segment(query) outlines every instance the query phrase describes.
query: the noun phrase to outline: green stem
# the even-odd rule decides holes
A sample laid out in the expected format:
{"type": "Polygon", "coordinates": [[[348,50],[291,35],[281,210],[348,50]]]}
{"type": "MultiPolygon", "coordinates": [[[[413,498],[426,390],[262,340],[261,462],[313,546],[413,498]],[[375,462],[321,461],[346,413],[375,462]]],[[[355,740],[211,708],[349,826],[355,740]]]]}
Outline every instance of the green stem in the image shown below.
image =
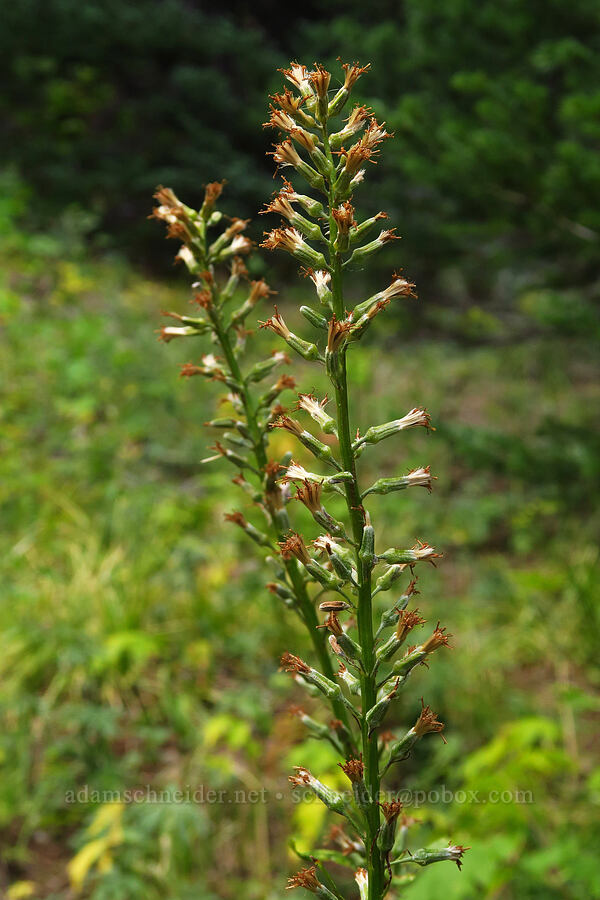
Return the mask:
{"type": "MultiPolygon", "coordinates": [[[[361,736],[365,778],[369,793],[369,802],[366,812],[367,828],[366,841],[369,900],[382,900],[385,886],[384,863],[376,844],[380,823],[380,813],[378,802],[380,787],[379,758],[376,734],[369,734],[366,713],[375,705],[377,693],[372,608],[371,570],[363,565],[359,554],[364,524],[364,512],[356,469],[356,462],[352,444],[349,410],[346,358],[346,348],[340,351],[332,382],[334,388],[337,412],[340,453],[344,470],[352,472],[353,480],[345,485],[346,501],[354,539],[358,589],[357,623],[364,670],[361,676],[362,710],[361,736]]],[[[329,204],[329,255],[334,314],[339,320],[345,316],[342,277],[342,261],[335,245],[337,227],[332,212],[335,202],[334,189],[330,181],[329,204]]],[[[326,124],[323,133],[326,155],[333,166],[326,124]]]]}
{"type": "MultiPolygon", "coordinates": [[[[253,444],[253,451],[258,469],[263,473],[268,461],[262,432],[257,420],[257,411],[250,392],[245,384],[239,364],[234,352],[229,335],[222,322],[217,303],[215,301],[209,314],[220,346],[234,380],[240,385],[240,395],[253,444]]],[[[299,563],[294,559],[283,561],[295,595],[300,615],[308,630],[320,669],[325,676],[331,680],[335,680],[335,675],[330,655],[327,648],[326,635],[322,629],[318,628],[319,623],[314,604],[309,596],[299,563]]],[[[332,707],[335,717],[344,724],[346,737],[342,739],[348,753],[354,752],[350,737],[352,732],[347,710],[340,700],[332,700],[332,707]]],[[[271,521],[271,532],[276,540],[283,540],[290,527],[287,511],[284,509],[279,512],[278,523],[271,521]]],[[[212,290],[216,301],[216,291],[212,290]]]]}

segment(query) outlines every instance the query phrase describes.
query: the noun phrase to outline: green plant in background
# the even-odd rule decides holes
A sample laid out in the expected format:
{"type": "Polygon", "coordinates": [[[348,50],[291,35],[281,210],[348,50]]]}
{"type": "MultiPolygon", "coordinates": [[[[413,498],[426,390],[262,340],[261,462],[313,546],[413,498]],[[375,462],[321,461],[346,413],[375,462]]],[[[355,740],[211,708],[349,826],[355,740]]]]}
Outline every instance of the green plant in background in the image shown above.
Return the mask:
{"type": "Polygon", "coordinates": [[[429,467],[419,467],[405,474],[378,478],[367,488],[359,481],[357,461],[368,448],[413,427],[430,428],[429,414],[419,407],[400,418],[353,433],[349,406],[348,353],[394,298],[414,296],[414,284],[396,273],[390,285],[347,311],[344,290],[345,273],[363,268],[366,260],[395,238],[394,229],[383,229],[373,238],[384,212],[358,222],[350,199],[384,140],[391,137],[364,106],[356,106],[338,130],[331,124],[344,110],[355,82],[369,67],[344,65],[344,82],[336,92],[330,92],[331,74],[317,64],[312,72],[295,62],[285,74],[293,89],[274,95],[269,124],[287,136],[272,152],[277,164],[294,168],[308,184],[310,194],[298,193],[285,178],[282,189],[264,211],[281,214],[289,223],[268,233],[262,247],[285,250],[302,263],[315,288],[320,307],[302,306],[300,312],[323,338],[324,347],[295,335],[278,312],[260,324],[276,333],[300,357],[325,367],[335,399],[335,411],[309,393],[299,393],[296,409],[310,415],[323,434],[317,438],[275,401],[295,383],[285,374],[262,394],[256,386],[289,358],[279,351],[243,373],[240,362],[247,336],[244,323],[258,301],[272,293],[264,281],[253,282],[244,304],[230,312],[227,307],[246,271],[240,256],[251,250],[244,219],[233,219],[211,243],[208,230],[224,221],[215,204],[223,185],[209,184],[199,213],[181,203],[170,189],[158,189],[155,216],[167,222],[169,236],[183,241],[178,256],[197,279],[195,301],[203,313],[197,317],[169,313],[179,324],[162,328],[162,340],[210,335],[218,354],[204,354],[200,364],[184,364],[181,374],[222,382],[228,389],[222,416],[206,424],[223,432],[209,461],[223,458],[240,470],[235,480],[263,512],[267,526],[260,530],[238,511],[227,516],[267,553],[276,578],[268,588],[296,611],[308,630],[316,652],[318,669],[289,652],[282,656],[282,667],[328,703],[335,718],[327,726],[298,711],[312,736],[328,741],[345,759],[340,764],[352,787],[345,793],[327,787],[304,766],[297,767],[291,784],[310,792],[344,820],[349,831],[336,830],[341,852],[322,850],[289,883],[330,899],[343,896],[322,863],[329,859],[352,866],[362,900],[381,900],[394,880],[394,866],[451,860],[460,867],[465,848],[455,843],[444,849],[407,849],[408,818],[402,816],[402,803],[393,797],[382,801],[382,779],[390,768],[408,758],[420,738],[445,727],[424,703],[414,725],[401,737],[380,732],[387,713],[412,670],[449,642],[446,629],[440,627],[398,656],[412,630],[426,621],[408,604],[417,592],[415,579],[405,586],[401,597],[380,610],[380,625],[375,627],[373,601],[421,562],[433,562],[441,554],[420,540],[410,549],[375,550],[375,531],[364,502],[367,496],[433,486],[429,467]],[[271,430],[284,428],[327,470],[327,474],[314,473],[288,457],[281,463],[268,457],[271,430]],[[287,507],[292,499],[301,502],[324,532],[309,549],[302,535],[291,529],[287,507]],[[339,494],[345,499],[345,514],[341,520],[324,503],[339,494]],[[229,266],[229,277],[221,283],[217,273],[220,266],[229,266]],[[319,625],[315,604],[327,618],[319,625]],[[334,675],[333,658],[340,667],[334,675]]]}

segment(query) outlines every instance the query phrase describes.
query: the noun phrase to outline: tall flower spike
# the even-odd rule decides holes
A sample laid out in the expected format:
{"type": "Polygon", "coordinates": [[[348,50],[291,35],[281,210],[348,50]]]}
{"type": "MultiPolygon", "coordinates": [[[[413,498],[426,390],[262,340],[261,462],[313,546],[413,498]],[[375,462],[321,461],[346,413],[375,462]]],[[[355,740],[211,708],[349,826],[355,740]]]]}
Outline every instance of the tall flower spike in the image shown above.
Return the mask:
{"type": "MultiPolygon", "coordinates": [[[[354,873],[361,900],[385,900],[394,864],[424,866],[447,859],[461,865],[463,845],[403,853],[408,823],[397,800],[379,804],[385,773],[413,753],[423,735],[442,732],[444,725],[424,702],[418,720],[398,738],[384,735],[386,714],[414,669],[447,643],[450,636],[439,624],[423,642],[398,653],[413,630],[425,622],[417,610],[407,610],[415,582],[403,586],[377,615],[379,627],[374,629],[374,602],[422,562],[434,563],[442,555],[422,540],[409,549],[380,549],[368,506],[371,494],[383,495],[417,485],[430,490],[433,479],[427,464],[391,477],[384,474],[365,490],[358,460],[374,444],[419,426],[433,432],[428,412],[422,406],[383,424],[368,424],[369,403],[351,402],[352,349],[377,317],[388,315],[392,300],[416,297],[414,283],[397,272],[382,290],[366,292],[353,308],[346,285],[350,272],[368,267],[372,256],[399,238],[382,211],[363,219],[352,196],[391,135],[366,106],[357,105],[336,123],[356,82],[370,67],[346,63],[337,78],[317,62],[310,68],[295,61],[283,72],[287,85],[272,97],[267,124],[281,135],[272,153],[276,165],[293,174],[263,211],[281,216],[283,221],[264,236],[263,248],[285,250],[299,262],[316,289],[315,305],[303,304],[299,311],[316,336],[311,343],[293,332],[278,310],[262,324],[306,360],[323,364],[332,403],[327,406],[302,385],[295,410],[308,413],[328,438],[322,442],[277,402],[280,393],[294,383],[288,374],[254,394],[255,385],[270,375],[276,364],[289,361],[283,352],[244,367],[242,354],[249,334],[245,321],[257,303],[271,292],[264,281],[252,282],[241,305],[232,312],[224,310],[248,275],[239,256],[252,251],[244,219],[227,219],[215,208],[223,184],[209,184],[201,211],[188,208],[165,188],[158,194],[156,215],[182,244],[177,257],[193,274],[199,318],[174,315],[175,324],[163,332],[163,339],[211,334],[214,351],[183,367],[182,373],[225,383],[227,410],[208,425],[222,430],[222,442],[215,443],[216,458],[237,466],[236,484],[263,511],[267,523],[263,534],[240,511],[227,516],[268,554],[270,594],[296,613],[307,630],[317,661],[284,652],[280,665],[330,709],[322,723],[303,712],[299,715],[312,736],[330,741],[352,786],[353,799],[326,786],[304,766],[298,766],[290,782],[313,793],[333,812],[346,819],[356,840],[342,833],[335,844],[361,867],[354,873]],[[268,442],[279,428],[291,433],[316,459],[314,473],[288,457],[275,459],[268,442]],[[289,518],[299,507],[290,503],[294,493],[323,531],[309,548],[289,518]],[[367,421],[362,437],[350,410],[360,407],[367,421]],[[335,501],[335,519],[324,505],[323,497],[335,501]],[[223,287],[219,270],[225,262],[229,274],[223,287]],[[217,237],[209,243],[207,233],[216,227],[217,237]]],[[[343,895],[320,863],[315,862],[289,879],[288,887],[303,887],[325,900],[340,900],[343,895]]]]}

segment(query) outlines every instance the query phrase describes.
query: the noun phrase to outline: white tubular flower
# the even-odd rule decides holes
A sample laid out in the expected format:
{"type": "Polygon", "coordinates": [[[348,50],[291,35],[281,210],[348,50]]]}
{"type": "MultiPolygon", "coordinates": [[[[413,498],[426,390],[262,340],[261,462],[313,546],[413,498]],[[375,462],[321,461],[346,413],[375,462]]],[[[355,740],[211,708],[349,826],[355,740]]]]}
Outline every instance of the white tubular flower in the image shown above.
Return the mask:
{"type": "Polygon", "coordinates": [[[275,162],[282,166],[290,166],[297,167],[303,162],[300,156],[290,140],[286,140],[276,146],[273,155],[275,162]]]}
{"type": "Polygon", "coordinates": [[[176,261],[180,261],[184,263],[190,271],[194,272],[197,266],[195,258],[191,250],[186,246],[182,246],[179,250],[175,257],[176,261]]]}
{"type": "Polygon", "coordinates": [[[393,279],[391,284],[381,292],[381,296],[377,295],[378,299],[390,300],[399,296],[416,296],[413,291],[415,284],[398,275],[394,275],[393,279]]]}
{"type": "Polygon", "coordinates": [[[323,483],[323,476],[320,476],[306,470],[300,465],[292,460],[286,471],[282,481],[307,481],[317,483],[323,483]]]}
{"type": "Polygon", "coordinates": [[[430,466],[425,467],[419,467],[409,472],[404,478],[407,486],[423,486],[431,491],[432,483],[432,477],[430,473],[430,466]]]}
{"type": "Polygon", "coordinates": [[[429,544],[418,541],[416,545],[410,551],[416,561],[423,561],[421,560],[431,561],[435,558],[439,558],[440,554],[432,547],[429,544]]]}
{"type": "Polygon", "coordinates": [[[201,359],[203,365],[208,371],[212,372],[217,371],[221,372],[221,368],[217,359],[213,354],[204,354],[201,359]]]}
{"type": "Polygon", "coordinates": [[[252,243],[250,239],[242,235],[236,235],[228,249],[227,252],[233,255],[249,252],[252,247],[252,243]]]}
{"type": "Polygon", "coordinates": [[[397,430],[402,430],[410,427],[421,426],[428,428],[430,427],[430,417],[426,410],[422,408],[414,408],[401,419],[395,420],[395,425],[397,430]]]}
{"type": "Polygon", "coordinates": [[[286,79],[298,89],[302,96],[314,96],[313,89],[310,80],[310,74],[306,67],[296,62],[292,62],[289,69],[282,71],[286,79]]]}
{"type": "Polygon", "coordinates": [[[359,889],[360,900],[368,900],[368,874],[366,868],[359,868],[356,872],[354,877],[359,889]]]}
{"type": "Polygon", "coordinates": [[[300,393],[298,396],[298,402],[295,408],[303,410],[309,414],[313,420],[319,424],[323,432],[330,434],[336,433],[336,424],[334,419],[326,413],[324,407],[328,400],[327,395],[320,403],[312,394],[304,394],[300,393]]]}
{"type": "Polygon", "coordinates": [[[329,286],[331,279],[331,274],[324,270],[316,270],[318,271],[310,270],[309,276],[315,286],[319,299],[322,300],[329,292],[329,286]]]}

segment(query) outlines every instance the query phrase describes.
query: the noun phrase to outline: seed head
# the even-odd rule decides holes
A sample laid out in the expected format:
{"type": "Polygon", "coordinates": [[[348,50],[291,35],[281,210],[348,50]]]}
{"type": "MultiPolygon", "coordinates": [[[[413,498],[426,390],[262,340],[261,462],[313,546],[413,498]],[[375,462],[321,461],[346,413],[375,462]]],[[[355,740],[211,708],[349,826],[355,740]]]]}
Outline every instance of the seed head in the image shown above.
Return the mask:
{"type": "Polygon", "coordinates": [[[304,482],[308,481],[312,483],[322,483],[322,478],[319,476],[306,470],[299,464],[292,460],[286,469],[286,473],[281,480],[284,483],[297,480],[304,482]]]}
{"type": "Polygon", "coordinates": [[[371,109],[363,105],[357,105],[352,110],[346,121],[346,125],[345,130],[349,130],[355,133],[362,128],[364,124],[371,114],[371,109]]]}
{"type": "Polygon", "coordinates": [[[344,86],[347,91],[351,90],[353,86],[360,76],[370,69],[370,63],[369,63],[361,67],[357,62],[352,64],[342,64],[345,74],[344,86]]]}
{"type": "Polygon", "coordinates": [[[193,301],[201,308],[209,310],[213,305],[212,294],[207,290],[205,289],[196,293],[193,299],[193,301]]]}
{"type": "Polygon", "coordinates": [[[430,653],[442,646],[449,646],[449,639],[453,635],[445,635],[446,628],[440,628],[440,623],[439,620],[434,631],[428,639],[421,645],[421,649],[426,653],[430,653]]]}
{"type": "Polygon", "coordinates": [[[286,87],[282,93],[277,93],[271,96],[271,100],[281,108],[285,112],[292,116],[296,117],[305,101],[303,97],[297,97],[286,87]]]}
{"type": "Polygon", "coordinates": [[[422,560],[428,561],[435,565],[432,561],[436,558],[441,558],[442,554],[437,553],[431,546],[419,540],[415,546],[411,549],[415,556],[415,559],[419,561],[422,560]]]}
{"type": "Polygon", "coordinates": [[[460,845],[455,845],[449,844],[448,850],[449,856],[448,858],[455,862],[460,871],[462,864],[462,857],[465,852],[471,848],[460,845]]]}
{"type": "Polygon", "coordinates": [[[283,109],[278,109],[272,105],[270,105],[270,117],[268,121],[263,123],[263,127],[271,127],[283,131],[289,131],[296,126],[296,122],[288,112],[283,109]]]}
{"type": "Polygon", "coordinates": [[[386,820],[386,822],[392,822],[398,819],[403,807],[402,802],[396,799],[389,802],[383,802],[379,804],[386,820]]]}
{"type": "Polygon", "coordinates": [[[396,636],[399,641],[403,642],[409,633],[415,626],[424,624],[426,620],[419,615],[418,609],[413,610],[404,610],[400,614],[396,630],[396,636]]]}
{"type": "Polygon", "coordinates": [[[316,875],[316,866],[312,866],[302,870],[288,879],[286,890],[293,889],[297,887],[301,887],[306,889],[315,894],[320,887],[320,883],[316,875]]]}
{"type": "Polygon", "coordinates": [[[316,138],[309,132],[301,127],[296,125],[290,132],[290,134],[299,145],[309,153],[313,152],[315,150],[316,142],[316,138]]]}
{"type": "Polygon", "coordinates": [[[282,656],[280,662],[280,668],[288,673],[301,674],[306,674],[310,671],[310,667],[300,658],[286,651],[282,656]]]}
{"type": "Polygon", "coordinates": [[[206,185],[205,190],[204,202],[203,206],[206,212],[213,209],[217,199],[219,198],[223,190],[225,182],[221,181],[222,182],[213,182],[206,185]]]}
{"type": "Polygon", "coordinates": [[[330,353],[338,351],[346,341],[348,333],[351,331],[352,323],[348,320],[338,320],[334,314],[329,323],[327,348],[330,353]]]}
{"type": "Polygon", "coordinates": [[[298,533],[291,531],[285,541],[279,542],[282,557],[287,560],[292,557],[296,558],[306,566],[312,562],[302,538],[298,533]]]}
{"type": "Polygon", "coordinates": [[[292,253],[307,246],[301,234],[296,228],[289,227],[275,228],[269,233],[265,232],[266,237],[260,246],[271,250],[278,249],[282,249],[292,253]]]}
{"type": "Polygon", "coordinates": [[[355,227],[356,223],[354,216],[354,209],[348,200],[336,208],[332,209],[331,213],[336,222],[339,234],[347,235],[351,227],[355,227]]]}
{"type": "Polygon", "coordinates": [[[338,764],[352,783],[358,783],[363,780],[364,772],[364,766],[361,755],[361,758],[357,759],[350,759],[344,764],[340,763],[338,764]]]}
{"type": "Polygon", "coordinates": [[[293,218],[296,214],[289,196],[283,191],[276,195],[273,199],[261,212],[261,214],[273,213],[280,215],[289,220],[293,218]]]}
{"type": "Polygon", "coordinates": [[[409,296],[415,298],[418,296],[414,293],[415,284],[410,282],[398,274],[394,274],[392,282],[382,293],[385,299],[391,299],[400,296],[409,296]]]}
{"type": "Polygon", "coordinates": [[[250,294],[248,298],[248,302],[251,306],[255,306],[258,301],[276,293],[277,292],[271,290],[268,284],[264,280],[260,279],[261,280],[252,281],[250,294]]]}
{"type": "Polygon", "coordinates": [[[306,67],[296,62],[292,62],[289,69],[280,70],[284,75],[288,81],[302,93],[308,92],[312,93],[312,89],[310,84],[309,73],[306,67]]]}
{"type": "Polygon", "coordinates": [[[331,77],[331,74],[324,69],[320,64],[315,63],[315,70],[309,73],[308,79],[318,97],[321,98],[326,98],[331,77]]]}
{"type": "Polygon", "coordinates": [[[373,150],[384,140],[394,136],[390,134],[385,130],[385,123],[379,124],[374,117],[372,118],[364,134],[361,139],[361,144],[365,147],[373,150]]]}
{"type": "Polygon", "coordinates": [[[355,873],[354,877],[358,887],[359,888],[360,900],[367,900],[368,892],[368,874],[367,869],[360,867],[355,873]]]}
{"type": "Polygon", "coordinates": [[[315,286],[317,291],[317,295],[321,298],[329,289],[328,285],[329,285],[331,278],[331,274],[324,270],[319,270],[307,269],[306,273],[310,278],[315,286]]]}
{"type": "Polygon", "coordinates": [[[286,415],[282,415],[269,425],[270,427],[283,429],[296,436],[302,436],[303,430],[299,422],[286,415]]]}
{"type": "Polygon", "coordinates": [[[242,528],[247,528],[248,523],[242,513],[236,511],[232,513],[228,513],[223,516],[225,520],[236,524],[242,528]]]}
{"type": "Polygon", "coordinates": [[[422,708],[420,715],[413,728],[419,738],[428,733],[440,733],[445,727],[443,723],[437,720],[437,714],[433,712],[429,706],[425,706],[421,698],[422,708]]]}
{"type": "Polygon", "coordinates": [[[274,333],[287,340],[291,333],[287,327],[282,317],[278,311],[277,306],[274,306],[274,314],[268,320],[259,322],[259,326],[262,328],[270,328],[274,333]]]}
{"type": "Polygon", "coordinates": [[[291,166],[296,167],[302,163],[302,160],[290,139],[287,139],[276,146],[272,154],[275,162],[279,165],[284,166],[291,166]]]}
{"type": "Polygon", "coordinates": [[[298,500],[304,504],[311,513],[320,512],[322,508],[321,499],[321,485],[307,480],[299,488],[298,486],[294,499],[298,500]]]}
{"type": "Polygon", "coordinates": [[[335,825],[331,827],[328,837],[328,842],[339,847],[342,853],[347,856],[354,852],[362,850],[362,845],[356,841],[353,841],[344,831],[342,827],[338,825],[335,825]]]}

